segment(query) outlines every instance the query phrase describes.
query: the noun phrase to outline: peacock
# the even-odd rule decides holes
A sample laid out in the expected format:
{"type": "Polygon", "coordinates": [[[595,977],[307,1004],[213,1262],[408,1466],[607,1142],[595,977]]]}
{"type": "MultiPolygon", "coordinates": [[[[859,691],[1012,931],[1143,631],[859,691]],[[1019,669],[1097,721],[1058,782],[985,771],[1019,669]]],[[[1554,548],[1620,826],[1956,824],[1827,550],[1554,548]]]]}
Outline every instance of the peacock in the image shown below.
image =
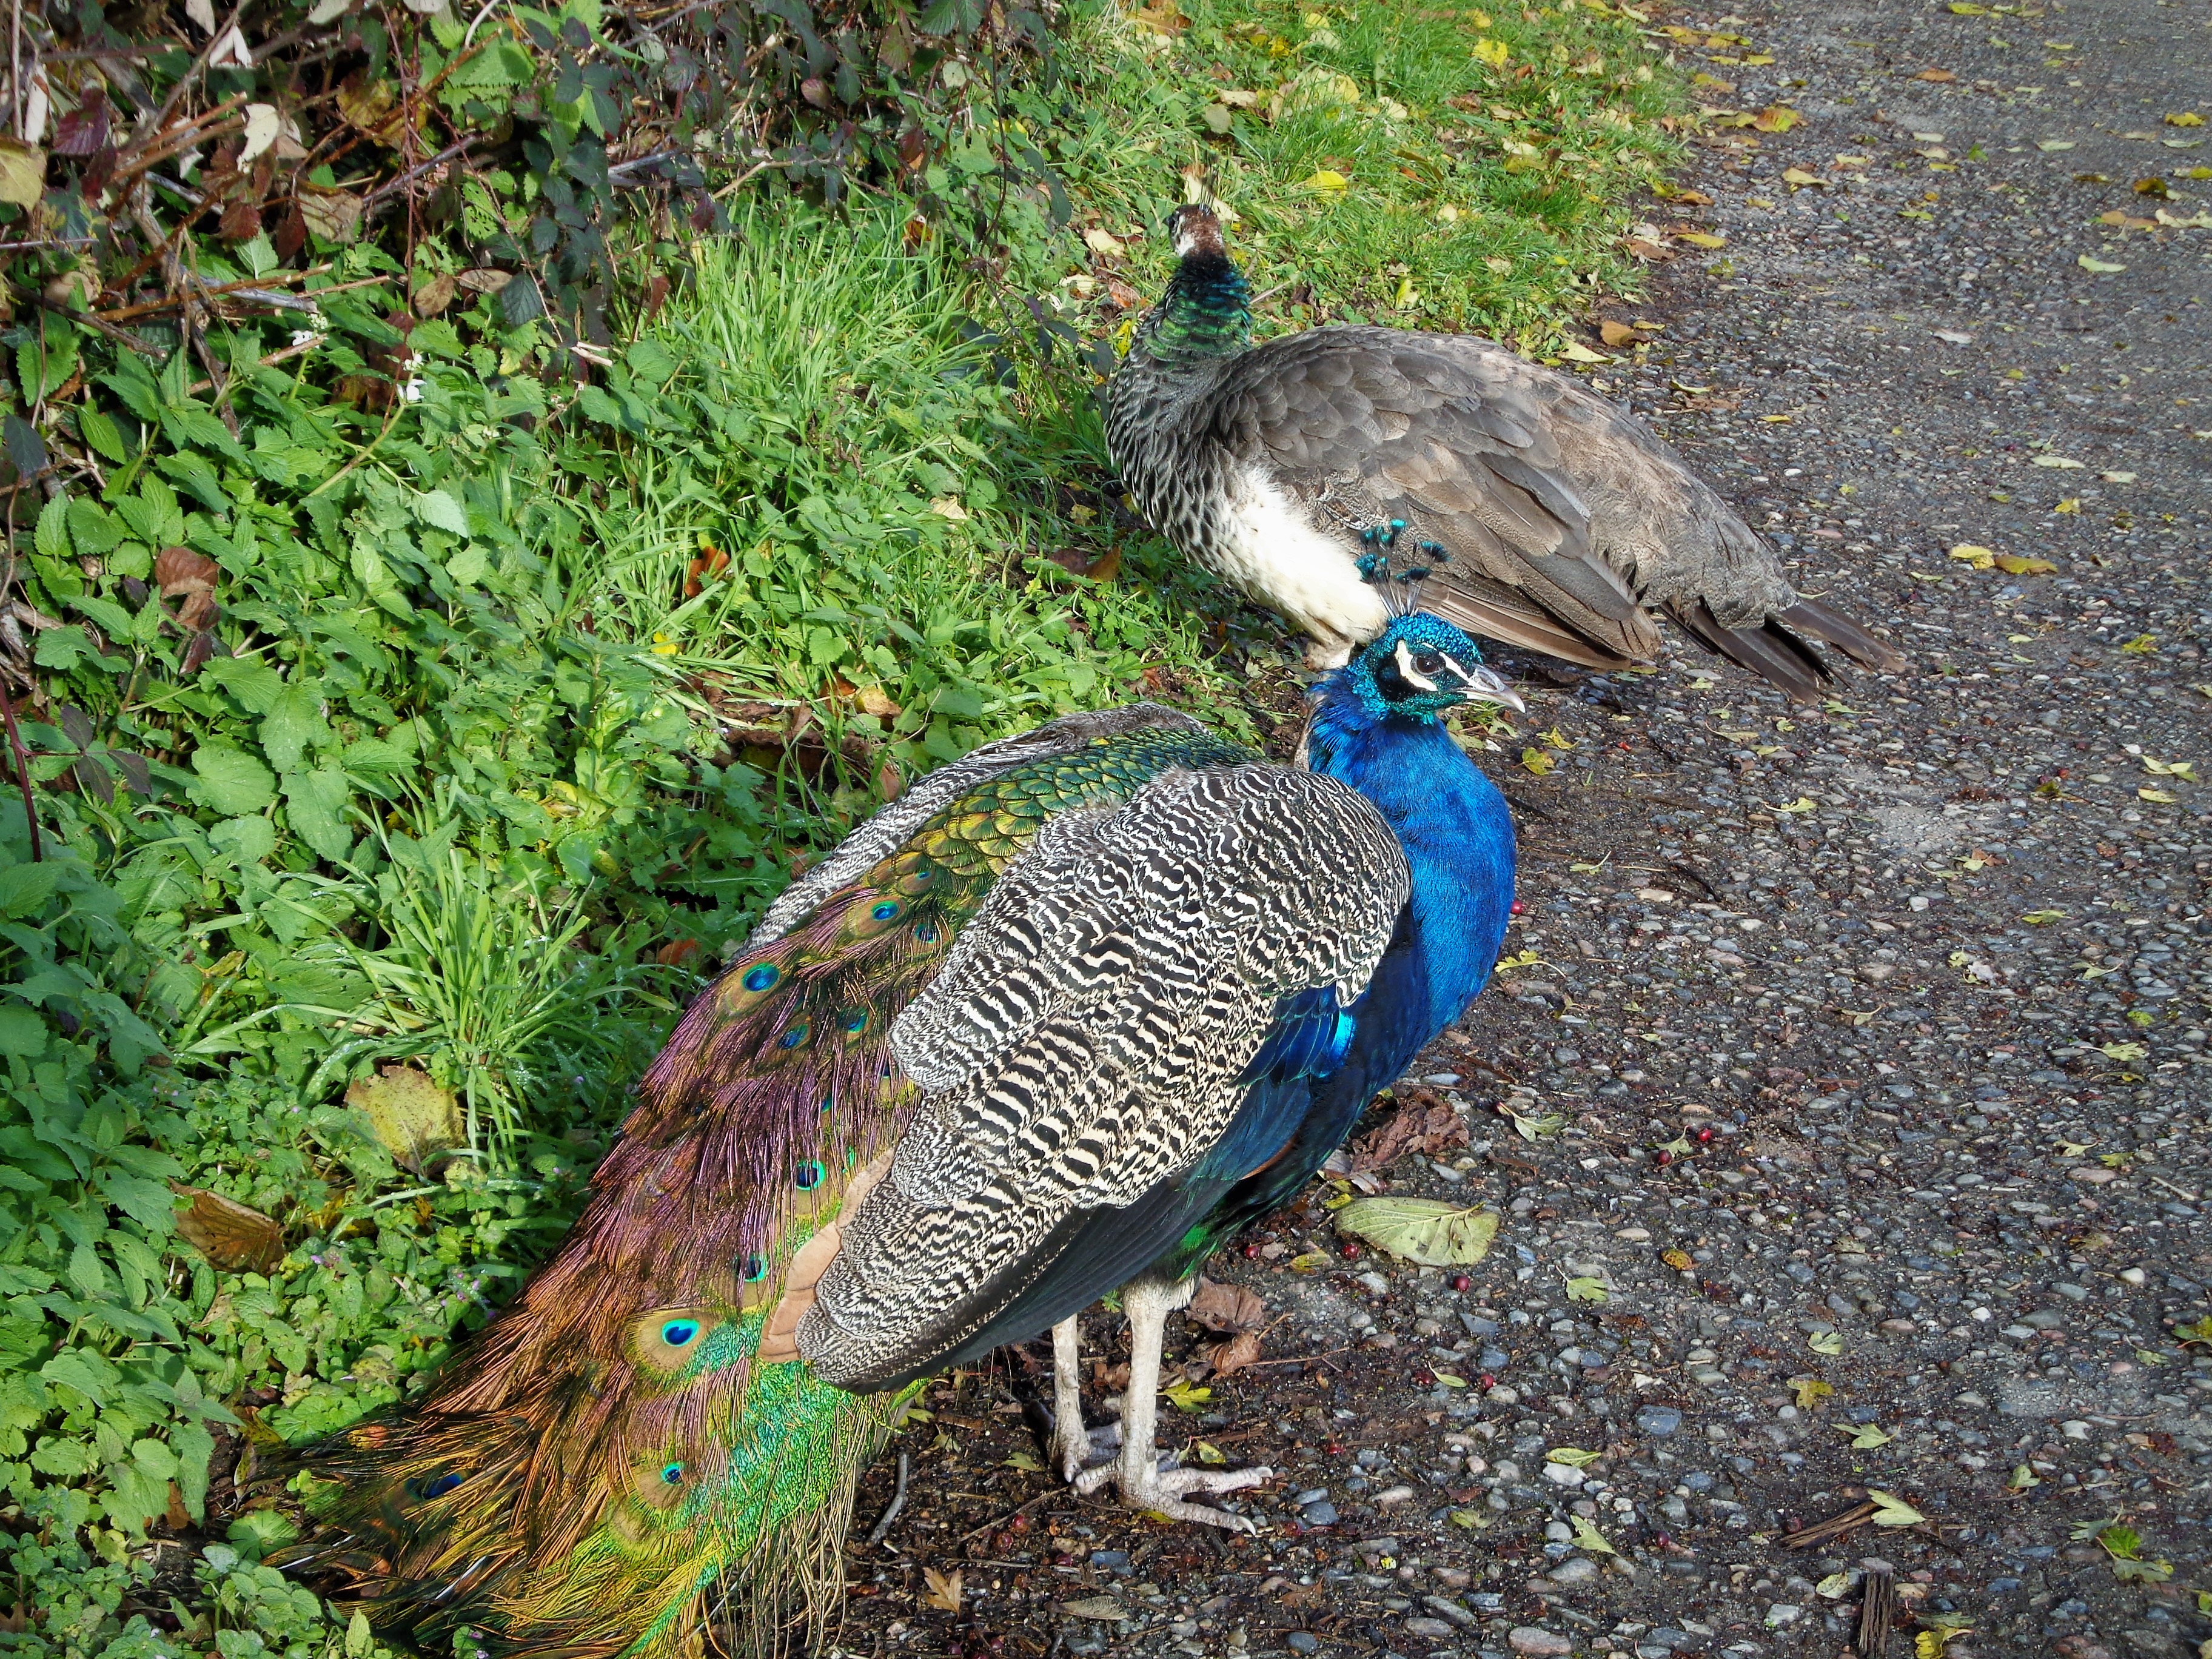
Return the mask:
{"type": "Polygon", "coordinates": [[[1389,620],[1358,562],[1379,550],[1437,567],[1423,603],[1470,632],[1601,670],[1654,659],[1662,643],[1653,611],[1668,613],[1701,645],[1765,678],[1794,700],[1813,700],[1832,677],[1817,641],[1873,669],[1904,669],[1901,653],[1833,608],[1795,592],[1774,551],[1643,422],[1573,381],[1479,337],[1357,326],[1321,328],[1253,344],[1247,284],[1226,252],[1218,214],[1195,204],[1176,209],[1168,226],[1180,262],[1161,301],[1143,319],[1105,395],[1109,447],[1125,484],[1145,516],[1183,553],[1276,611],[1310,637],[1310,665],[1337,666],[1389,620]]]}
{"type": "Polygon", "coordinates": [[[1394,616],[1371,643],[1316,684],[1297,765],[1271,764],[1184,714],[1148,702],[1063,717],[944,766],[865,823],[782,894],[653,1060],[573,1231],[505,1310],[418,1401],[306,1453],[313,1534],[286,1563],[352,1573],[372,1618],[434,1650],[461,1636],[486,1653],[635,1659],[818,1643],[842,1588],[842,1547],[857,1476],[933,1372],[1055,1327],[1061,1356],[1056,1449],[1074,1474],[1087,1444],[1074,1392],[1073,1316],[1121,1285],[1133,1348],[1119,1457],[1091,1474],[1135,1508],[1239,1528],[1251,1523],[1192,1497],[1254,1485],[1267,1470],[1160,1468],[1152,1421],[1164,1322],[1216,1243],[1307,1182],[1365,1106],[1477,994],[1498,955],[1512,900],[1516,842],[1504,800],[1446,730],[1444,713],[1470,701],[1521,705],[1462,629],[1420,611],[1381,557],[1370,568],[1394,616]]]}

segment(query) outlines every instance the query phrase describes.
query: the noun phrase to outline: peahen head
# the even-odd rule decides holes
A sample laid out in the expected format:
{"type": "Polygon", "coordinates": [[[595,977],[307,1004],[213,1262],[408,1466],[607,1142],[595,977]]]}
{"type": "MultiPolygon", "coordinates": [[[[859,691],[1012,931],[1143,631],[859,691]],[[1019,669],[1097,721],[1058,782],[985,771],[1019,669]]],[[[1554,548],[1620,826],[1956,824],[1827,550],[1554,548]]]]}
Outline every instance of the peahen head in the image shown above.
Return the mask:
{"type": "Polygon", "coordinates": [[[1483,663],[1477,644],[1460,629],[1427,612],[1399,616],[1339,672],[1367,713],[1376,720],[1396,718],[1432,722],[1449,708],[1473,701],[1497,703],[1525,712],[1523,702],[1503,678],[1483,663]]]}
{"type": "Polygon", "coordinates": [[[1241,354],[1250,343],[1249,288],[1226,252],[1219,216],[1208,207],[1188,204],[1175,210],[1167,222],[1167,234],[1178,256],[1178,266],[1160,302],[1145,317],[1138,337],[1154,359],[1168,367],[1199,368],[1205,361],[1241,354]]]}

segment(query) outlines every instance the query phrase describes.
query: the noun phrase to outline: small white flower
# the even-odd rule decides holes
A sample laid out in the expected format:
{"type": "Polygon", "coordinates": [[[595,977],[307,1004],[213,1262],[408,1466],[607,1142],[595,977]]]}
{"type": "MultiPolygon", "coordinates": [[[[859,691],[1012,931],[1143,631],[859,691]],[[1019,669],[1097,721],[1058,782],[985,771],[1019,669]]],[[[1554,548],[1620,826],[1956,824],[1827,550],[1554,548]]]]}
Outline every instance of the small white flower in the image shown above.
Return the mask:
{"type": "Polygon", "coordinates": [[[401,386],[401,397],[405,403],[413,404],[420,402],[424,393],[426,384],[424,378],[419,374],[410,376],[401,386]]]}
{"type": "Polygon", "coordinates": [[[290,337],[290,344],[295,349],[305,349],[311,348],[319,343],[325,337],[322,329],[311,327],[294,331],[290,337]]]}

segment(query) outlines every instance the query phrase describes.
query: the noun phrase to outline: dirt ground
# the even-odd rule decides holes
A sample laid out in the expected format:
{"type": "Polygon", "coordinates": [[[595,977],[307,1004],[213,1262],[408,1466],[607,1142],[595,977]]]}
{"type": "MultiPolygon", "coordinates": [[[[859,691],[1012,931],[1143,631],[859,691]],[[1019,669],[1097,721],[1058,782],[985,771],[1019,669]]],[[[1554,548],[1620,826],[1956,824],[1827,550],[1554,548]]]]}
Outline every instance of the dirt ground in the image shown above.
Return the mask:
{"type": "MultiPolygon", "coordinates": [[[[1681,182],[1713,201],[1654,204],[1650,240],[1687,228],[1726,240],[1661,267],[1650,300],[1606,311],[1664,325],[1594,374],[1656,421],[1796,561],[1800,585],[1874,621],[1913,655],[1911,676],[1844,676],[1826,710],[1794,710],[1688,652],[1656,674],[1539,685],[1526,728],[1492,757],[1522,823],[1525,867],[1515,963],[1400,1092],[1407,1124],[1370,1118],[1364,1186],[1496,1206],[1504,1222],[1490,1256],[1456,1276],[1347,1249],[1324,1186],[1212,1269],[1266,1302],[1261,1365],[1197,1379],[1163,1432],[1189,1455],[1272,1465],[1279,1478],[1234,1505],[1266,1523],[1249,1539],[1166,1526],[1065,1492],[1036,1466],[1041,1346],[937,1387],[906,1437],[913,1486],[880,1544],[854,1547],[844,1651],[857,1655],[1840,1655],[1852,1651],[1869,1558],[1893,1565],[1899,1607],[1890,1651],[2098,1659],[2197,1655],[2211,1633],[2212,1280],[2211,666],[2212,131],[2168,118],[2212,115],[2212,27],[2202,6],[2101,0],[2060,7],[1833,5],[1742,16],[1668,11],[1714,104],[1802,115],[1787,131],[1715,127],[1681,182]],[[1803,1526],[1863,1510],[1873,1490],[1922,1517],[1791,1545],[1803,1526]]],[[[1085,1349],[1110,1365],[1120,1322],[1094,1310],[1085,1349]]],[[[890,1500],[888,1462],[860,1494],[862,1529],[890,1500]]]]}

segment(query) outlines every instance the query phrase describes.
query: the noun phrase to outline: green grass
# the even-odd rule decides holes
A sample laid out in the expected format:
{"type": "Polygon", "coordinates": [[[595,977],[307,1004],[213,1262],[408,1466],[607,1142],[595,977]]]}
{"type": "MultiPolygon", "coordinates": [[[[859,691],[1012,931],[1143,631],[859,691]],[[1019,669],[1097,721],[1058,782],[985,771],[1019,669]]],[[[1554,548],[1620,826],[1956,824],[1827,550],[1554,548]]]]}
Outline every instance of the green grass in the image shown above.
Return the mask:
{"type": "Polygon", "coordinates": [[[1148,297],[1164,279],[1170,258],[1157,231],[1185,191],[1184,170],[1200,169],[1232,216],[1233,246],[1256,290],[1276,297],[1260,309],[1266,330],[1344,319],[1486,331],[1540,349],[1594,292],[1634,281],[1613,246],[1631,217],[1625,204],[1674,153],[1656,119],[1674,106],[1671,82],[1656,77],[1631,20],[1591,7],[1474,9],[1399,3],[1320,6],[1240,0],[1163,0],[1167,20],[1188,19],[1170,34],[1159,33],[1160,6],[1132,15],[1089,3],[1075,7],[1071,26],[1088,94],[1055,151],[1087,226],[1127,243],[1127,255],[1103,254],[1061,290],[1081,290],[1092,275],[1124,271],[1148,297]]]}

